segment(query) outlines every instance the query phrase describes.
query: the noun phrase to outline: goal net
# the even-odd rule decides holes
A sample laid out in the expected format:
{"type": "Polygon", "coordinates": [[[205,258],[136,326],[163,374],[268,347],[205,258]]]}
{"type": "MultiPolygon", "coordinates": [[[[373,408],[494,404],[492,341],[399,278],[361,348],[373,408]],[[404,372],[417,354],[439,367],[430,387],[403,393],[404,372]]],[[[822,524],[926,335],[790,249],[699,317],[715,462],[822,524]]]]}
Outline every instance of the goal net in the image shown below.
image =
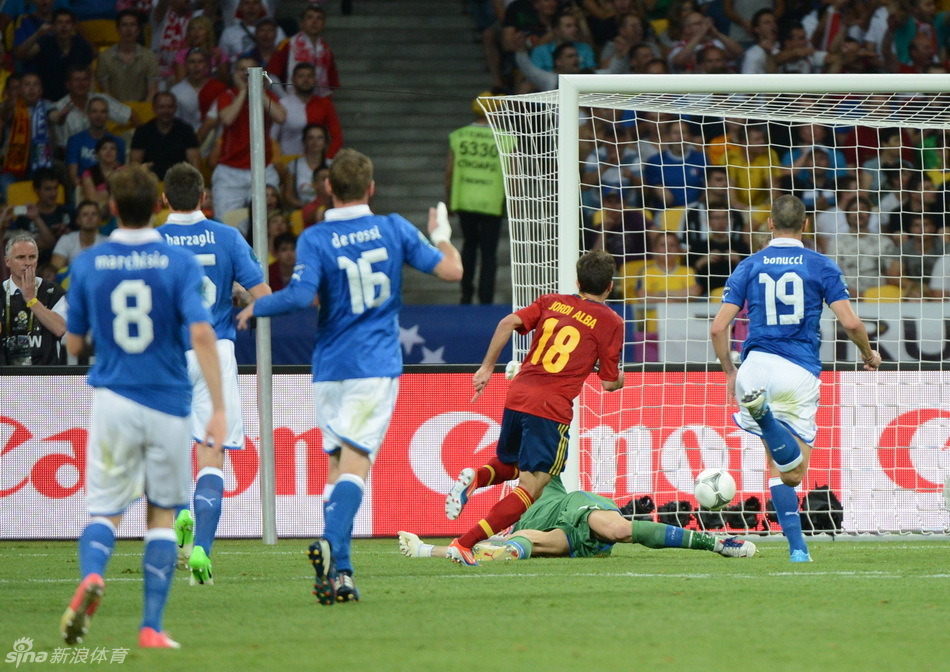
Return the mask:
{"type": "MultiPolygon", "coordinates": [[[[640,498],[640,514],[691,527],[761,532],[780,529],[769,516],[765,450],[758,439],[733,425],[723,377],[707,336],[726,278],[741,259],[769,243],[767,217],[772,199],[790,192],[806,202],[810,223],[804,243],[834,258],[842,268],[858,313],[886,363],[880,372],[864,372],[857,352],[827,309],[821,328],[823,370],[819,430],[806,480],[799,489],[806,528],[846,533],[946,533],[950,523],[942,489],[950,471],[950,414],[946,367],[950,351],[950,229],[944,230],[950,149],[950,76],[684,75],[668,76],[562,75],[559,91],[482,100],[504,159],[515,308],[526,306],[542,292],[576,292],[574,265],[581,252],[604,248],[616,258],[617,274],[610,304],[624,319],[626,385],[620,392],[604,393],[594,378],[580,395],[567,482],[625,502],[640,498]],[[692,492],[694,476],[708,467],[728,467],[739,489],[726,514],[700,513],[692,492]]],[[[737,354],[746,335],[740,318],[732,336],[737,354]]],[[[519,339],[514,350],[523,357],[529,343],[519,339]]]]}

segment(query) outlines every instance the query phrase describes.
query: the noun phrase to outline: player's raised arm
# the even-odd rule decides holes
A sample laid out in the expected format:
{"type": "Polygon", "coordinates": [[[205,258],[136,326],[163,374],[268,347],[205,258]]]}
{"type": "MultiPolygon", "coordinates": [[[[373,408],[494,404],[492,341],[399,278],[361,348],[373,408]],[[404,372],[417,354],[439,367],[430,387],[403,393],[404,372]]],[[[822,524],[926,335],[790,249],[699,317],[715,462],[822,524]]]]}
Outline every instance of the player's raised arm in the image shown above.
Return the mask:
{"type": "Polygon", "coordinates": [[[461,280],[463,269],[460,255],[457,249],[451,244],[451,226],[449,222],[447,208],[443,202],[439,202],[436,207],[430,207],[429,214],[428,228],[432,244],[442,252],[444,257],[436,266],[432,272],[436,277],[447,282],[456,282],[461,280]]]}

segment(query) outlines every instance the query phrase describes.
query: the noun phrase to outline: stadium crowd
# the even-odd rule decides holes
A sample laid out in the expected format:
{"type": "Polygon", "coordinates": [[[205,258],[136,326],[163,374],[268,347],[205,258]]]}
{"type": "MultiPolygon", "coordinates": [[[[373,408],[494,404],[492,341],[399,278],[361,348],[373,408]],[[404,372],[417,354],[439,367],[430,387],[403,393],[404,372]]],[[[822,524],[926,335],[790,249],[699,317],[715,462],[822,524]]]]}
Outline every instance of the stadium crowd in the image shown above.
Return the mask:
{"type": "MultiPolygon", "coordinates": [[[[322,184],[329,163],[343,144],[343,130],[331,95],[340,84],[333,51],[325,39],[326,12],[320,4],[307,4],[297,17],[277,16],[276,0],[109,0],[29,0],[4,3],[0,17],[0,130],[3,140],[0,155],[0,238],[5,242],[22,231],[34,235],[39,253],[37,276],[68,288],[68,262],[82,250],[101,242],[117,225],[109,209],[108,176],[129,166],[145,165],[161,180],[169,167],[183,160],[199,168],[210,188],[202,209],[209,215],[236,227],[249,239],[249,114],[246,90],[247,68],[260,64],[271,76],[264,123],[271,140],[267,148],[268,236],[272,277],[286,277],[288,264],[292,269],[295,240],[304,227],[320,221],[330,202],[322,184]],[[81,222],[79,212],[88,201],[98,206],[98,235],[92,235],[93,224],[81,222]]],[[[10,277],[6,253],[0,268],[0,280],[10,277]]],[[[168,210],[158,213],[155,226],[164,222],[168,210]]]]}
{"type": "MultiPolygon", "coordinates": [[[[161,179],[169,166],[184,159],[202,171],[211,189],[202,209],[249,237],[249,117],[243,81],[248,66],[263,65],[273,78],[264,120],[269,132],[267,226],[272,278],[286,277],[293,264],[293,236],[321,220],[329,202],[322,181],[345,136],[331,95],[340,83],[323,6],[311,3],[296,17],[278,16],[274,0],[122,0],[31,0],[3,5],[0,71],[0,203],[0,235],[5,240],[23,230],[35,236],[39,250],[39,277],[68,287],[68,262],[81,250],[100,241],[76,215],[85,200],[100,205],[99,234],[107,235],[116,225],[108,209],[108,175],[129,165],[145,164],[161,179]]],[[[942,131],[833,125],[760,123],[646,113],[629,114],[597,109],[590,111],[582,128],[581,171],[586,250],[603,247],[615,255],[623,281],[617,295],[631,302],[714,296],[737,263],[761,244],[768,204],[783,192],[800,196],[811,210],[809,244],[833,256],[846,272],[854,297],[941,300],[950,289],[950,260],[945,259],[944,230],[948,144],[942,131]],[[676,242],[656,236],[676,232],[676,242]]],[[[470,0],[465,3],[481,40],[493,92],[518,93],[553,88],[560,73],[946,73],[950,46],[950,0],[470,0]]],[[[4,256],[0,280],[10,275],[4,256]]]]}
{"type": "MultiPolygon", "coordinates": [[[[945,220],[950,147],[944,130],[863,126],[859,123],[775,122],[599,108],[581,110],[581,192],[585,249],[606,249],[614,254],[621,280],[612,298],[629,303],[637,318],[638,339],[648,341],[657,324],[651,322],[650,304],[717,296],[738,262],[767,243],[769,205],[782,194],[796,194],[810,210],[806,245],[832,256],[843,269],[852,296],[868,300],[944,300],[950,293],[950,250],[945,220]]],[[[558,74],[599,73],[678,74],[947,73],[950,55],[950,1],[937,0],[486,0],[471,3],[495,93],[525,93],[555,89],[558,74]]],[[[830,113],[859,118],[862,108],[895,110],[912,95],[835,99],[830,113]]],[[[637,358],[653,359],[648,349],[637,358]]]]}

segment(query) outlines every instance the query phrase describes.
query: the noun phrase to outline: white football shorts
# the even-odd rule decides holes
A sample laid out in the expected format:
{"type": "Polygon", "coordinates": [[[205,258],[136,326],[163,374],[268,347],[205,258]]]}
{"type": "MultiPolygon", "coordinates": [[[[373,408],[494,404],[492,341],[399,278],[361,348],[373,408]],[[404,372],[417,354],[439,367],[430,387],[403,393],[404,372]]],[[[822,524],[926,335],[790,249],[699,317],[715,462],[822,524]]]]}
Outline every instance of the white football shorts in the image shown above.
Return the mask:
{"type": "MultiPolygon", "coordinates": [[[[820,380],[804,368],[777,355],[753,350],[739,368],[736,380],[736,396],[739,401],[744,395],[755,389],[765,389],[767,401],[775,418],[783,422],[792,432],[809,445],[814,442],[817,432],[816,417],[819,399],[820,380]]],[[[740,410],[732,416],[738,426],[757,435],[762,435],[759,426],[745,408],[740,405],[740,410]]]]}
{"type": "Polygon", "coordinates": [[[86,503],[90,516],[109,516],[121,514],[144,493],[151,504],[168,509],[187,504],[192,484],[192,470],[188,418],[171,415],[149,408],[104,388],[95,388],[86,461],[86,503]]]}
{"type": "Polygon", "coordinates": [[[329,454],[338,452],[344,443],[365,453],[374,461],[386,434],[393,412],[398,394],[399,378],[377,377],[339,381],[322,381],[313,383],[316,418],[322,433],[324,451],[329,454]]]}
{"type": "MultiPolygon", "coordinates": [[[[222,386],[228,429],[224,445],[224,449],[244,449],[244,430],[234,342],[227,339],[218,339],[217,344],[222,380],[222,386]]],[[[211,398],[194,351],[189,349],[186,354],[188,373],[193,389],[193,395],[191,419],[191,429],[194,442],[204,441],[207,424],[212,412],[211,398]]]]}

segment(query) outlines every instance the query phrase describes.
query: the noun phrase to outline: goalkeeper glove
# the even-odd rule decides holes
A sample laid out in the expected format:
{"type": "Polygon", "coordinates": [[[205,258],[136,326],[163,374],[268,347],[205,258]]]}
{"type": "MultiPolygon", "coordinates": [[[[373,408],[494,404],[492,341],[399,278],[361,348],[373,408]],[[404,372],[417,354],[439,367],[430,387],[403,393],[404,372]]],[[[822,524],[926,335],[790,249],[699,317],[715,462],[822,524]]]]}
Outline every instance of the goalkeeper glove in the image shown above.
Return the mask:
{"type": "Polygon", "coordinates": [[[447,208],[443,202],[439,202],[436,207],[437,226],[430,234],[430,239],[433,245],[436,246],[443,242],[450,242],[451,238],[451,226],[449,222],[447,208]]]}

